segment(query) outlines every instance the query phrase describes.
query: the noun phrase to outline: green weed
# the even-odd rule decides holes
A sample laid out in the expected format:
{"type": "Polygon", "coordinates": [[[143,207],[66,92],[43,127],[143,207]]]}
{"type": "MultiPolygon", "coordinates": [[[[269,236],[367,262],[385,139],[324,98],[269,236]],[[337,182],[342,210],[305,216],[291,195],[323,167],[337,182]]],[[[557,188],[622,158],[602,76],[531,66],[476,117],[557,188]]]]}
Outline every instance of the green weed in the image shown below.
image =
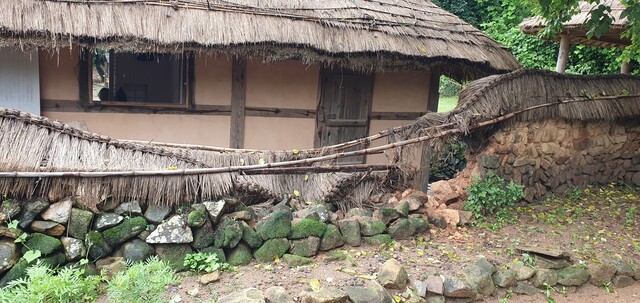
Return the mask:
{"type": "Polygon", "coordinates": [[[187,254],[184,259],[183,263],[189,270],[197,272],[205,272],[209,273],[218,270],[226,270],[230,268],[229,263],[219,262],[217,255],[210,253],[194,253],[192,254],[187,254]]]}
{"type": "Polygon", "coordinates": [[[177,279],[173,270],[166,262],[160,260],[156,257],[148,259],[145,263],[128,263],[126,271],[116,273],[108,283],[107,288],[107,294],[109,298],[109,302],[143,303],[158,303],[163,302],[163,296],[166,285],[177,283],[177,279]]]}

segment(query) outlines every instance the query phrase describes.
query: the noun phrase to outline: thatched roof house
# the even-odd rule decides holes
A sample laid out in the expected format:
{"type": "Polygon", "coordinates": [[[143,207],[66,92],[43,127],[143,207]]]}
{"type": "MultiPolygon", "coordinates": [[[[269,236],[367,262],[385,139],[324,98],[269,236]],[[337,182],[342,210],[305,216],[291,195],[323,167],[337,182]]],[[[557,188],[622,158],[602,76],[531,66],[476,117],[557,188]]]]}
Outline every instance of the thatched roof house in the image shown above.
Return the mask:
{"type": "MultiPolygon", "coordinates": [[[[561,42],[557,71],[564,72],[568,55],[568,48],[570,44],[579,44],[598,47],[625,47],[631,44],[631,39],[628,37],[621,37],[622,33],[628,28],[627,23],[627,19],[622,17],[622,13],[626,7],[618,0],[603,0],[598,3],[580,2],[577,13],[568,21],[564,23],[562,31],[555,36],[550,38],[561,42]],[[612,21],[608,31],[599,37],[588,37],[589,27],[586,22],[590,19],[590,12],[601,5],[605,5],[611,8],[610,14],[612,21]]],[[[544,29],[546,25],[543,19],[539,17],[533,17],[523,21],[519,26],[523,33],[531,35],[537,35],[544,29]]],[[[628,74],[628,63],[626,67],[628,74]]],[[[623,74],[625,68],[623,65],[623,74]]]]}
{"type": "Polygon", "coordinates": [[[477,75],[504,72],[517,68],[518,64],[508,51],[477,29],[428,1],[402,0],[351,1],[297,0],[278,0],[268,1],[242,0],[227,1],[213,0],[178,0],[174,1],[142,0],[137,1],[103,0],[68,1],[64,0],[8,0],[0,2],[0,30],[4,38],[2,44],[23,43],[49,47],[64,47],[73,42],[84,46],[112,48],[121,51],[180,52],[188,50],[264,56],[267,60],[302,59],[306,62],[338,63],[342,66],[366,71],[391,69],[422,68],[445,62],[451,72],[464,70],[477,75]]]}

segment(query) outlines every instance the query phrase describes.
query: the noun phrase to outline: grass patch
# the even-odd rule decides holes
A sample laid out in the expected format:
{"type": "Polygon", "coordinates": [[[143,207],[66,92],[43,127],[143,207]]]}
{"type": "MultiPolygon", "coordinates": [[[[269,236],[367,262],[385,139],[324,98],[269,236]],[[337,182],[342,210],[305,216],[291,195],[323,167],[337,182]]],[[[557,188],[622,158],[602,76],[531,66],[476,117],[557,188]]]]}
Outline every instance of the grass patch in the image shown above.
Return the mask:
{"type": "Polygon", "coordinates": [[[145,263],[129,263],[127,270],[116,274],[108,283],[107,288],[107,294],[110,302],[122,302],[131,303],[135,302],[154,303],[159,303],[164,302],[163,296],[165,292],[165,285],[174,284],[178,282],[173,269],[165,262],[160,260],[156,257],[148,259],[145,263]]]}
{"type": "Polygon", "coordinates": [[[458,96],[452,96],[450,97],[440,97],[439,99],[438,108],[438,112],[448,112],[455,108],[458,102],[458,96]]]}

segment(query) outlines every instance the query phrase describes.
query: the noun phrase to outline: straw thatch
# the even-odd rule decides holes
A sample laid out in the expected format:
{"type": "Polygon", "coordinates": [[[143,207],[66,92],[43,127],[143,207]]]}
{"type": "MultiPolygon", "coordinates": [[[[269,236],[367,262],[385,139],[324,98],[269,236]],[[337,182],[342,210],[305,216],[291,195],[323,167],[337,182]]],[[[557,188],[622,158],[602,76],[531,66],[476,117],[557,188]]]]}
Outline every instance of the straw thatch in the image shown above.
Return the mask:
{"type": "MultiPolygon", "coordinates": [[[[615,47],[626,46],[631,44],[630,38],[622,38],[621,35],[627,28],[627,19],[620,17],[625,8],[619,0],[604,0],[599,3],[580,2],[577,13],[571,19],[563,24],[562,34],[566,34],[570,36],[570,40],[572,44],[579,44],[603,47],[615,47]],[[605,4],[611,8],[611,16],[613,20],[608,32],[604,33],[599,37],[593,37],[589,39],[587,35],[589,28],[586,24],[590,17],[590,12],[600,4],[605,4]]],[[[545,23],[543,19],[539,17],[525,19],[519,26],[522,32],[531,35],[537,35],[541,30],[545,28],[545,23]]],[[[558,39],[558,36],[551,38],[558,39]]]]}
{"type": "Polygon", "coordinates": [[[68,46],[73,43],[133,52],[179,52],[190,50],[247,56],[259,55],[267,61],[289,59],[301,59],[306,62],[318,62],[366,71],[427,68],[437,66],[459,78],[476,78],[480,76],[514,70],[520,65],[509,51],[472,26],[428,1],[414,0],[273,0],[267,1],[247,0],[84,0],[2,0],[0,4],[0,44],[32,44],[56,48],[68,46]]]}

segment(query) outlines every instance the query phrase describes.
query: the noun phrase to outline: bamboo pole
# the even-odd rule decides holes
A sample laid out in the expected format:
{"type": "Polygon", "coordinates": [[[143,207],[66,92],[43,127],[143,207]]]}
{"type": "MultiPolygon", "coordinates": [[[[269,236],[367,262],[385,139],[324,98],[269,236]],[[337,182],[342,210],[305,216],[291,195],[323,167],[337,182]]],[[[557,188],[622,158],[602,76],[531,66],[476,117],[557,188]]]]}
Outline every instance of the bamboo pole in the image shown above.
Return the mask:
{"type": "MultiPolygon", "coordinates": [[[[347,157],[377,154],[389,149],[405,146],[452,135],[454,134],[463,133],[463,129],[459,127],[454,129],[444,130],[439,133],[427,135],[384,145],[354,151],[344,152],[328,155],[296,160],[252,165],[211,168],[182,169],[170,170],[128,171],[118,171],[96,172],[89,171],[75,172],[0,172],[0,178],[57,178],[61,177],[92,178],[112,177],[163,176],[174,176],[197,175],[227,173],[245,173],[256,170],[298,166],[333,160],[340,158],[347,157]]],[[[500,122],[511,118],[524,112],[546,107],[573,103],[624,98],[639,97],[640,95],[631,95],[621,96],[610,96],[590,97],[561,100],[555,102],[540,104],[500,116],[471,125],[467,129],[472,130],[500,122]]]]}

